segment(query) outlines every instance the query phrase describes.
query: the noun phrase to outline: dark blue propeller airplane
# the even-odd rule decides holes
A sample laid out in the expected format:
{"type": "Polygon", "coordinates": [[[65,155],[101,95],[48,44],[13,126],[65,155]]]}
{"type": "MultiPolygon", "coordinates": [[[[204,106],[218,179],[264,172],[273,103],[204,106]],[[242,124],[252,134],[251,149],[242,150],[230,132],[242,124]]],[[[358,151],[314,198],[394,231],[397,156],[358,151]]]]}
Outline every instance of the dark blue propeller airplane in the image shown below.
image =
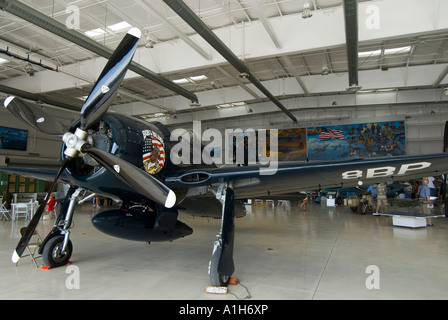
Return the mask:
{"type": "Polygon", "coordinates": [[[397,180],[412,179],[448,173],[448,153],[420,156],[405,156],[377,159],[330,162],[280,162],[274,174],[259,175],[262,164],[218,167],[213,164],[175,165],[170,157],[170,151],[173,147],[169,130],[160,123],[151,123],[128,116],[107,112],[133,58],[141,32],[133,27],[126,35],[109,60],[81,110],[79,119],[68,129],[37,106],[15,97],[9,97],[3,102],[6,108],[31,126],[47,134],[63,136],[60,167],[53,170],[30,166],[25,167],[1,166],[0,170],[13,174],[53,181],[46,196],[33,217],[13,253],[12,260],[15,264],[22,255],[44,211],[47,199],[60,180],[71,186],[63,202],[54,227],[46,237],[40,249],[45,264],[53,268],[67,264],[72,254],[73,247],[70,238],[70,228],[77,200],[86,191],[122,201],[121,208],[101,211],[92,218],[93,225],[102,232],[123,239],[146,242],[171,241],[192,234],[193,230],[178,219],[178,209],[188,209],[205,216],[222,218],[221,229],[215,243],[209,267],[210,281],[213,286],[226,285],[235,270],[233,257],[235,226],[235,218],[244,216],[243,199],[317,189],[356,186],[359,181],[376,182],[393,178],[397,180]]]}

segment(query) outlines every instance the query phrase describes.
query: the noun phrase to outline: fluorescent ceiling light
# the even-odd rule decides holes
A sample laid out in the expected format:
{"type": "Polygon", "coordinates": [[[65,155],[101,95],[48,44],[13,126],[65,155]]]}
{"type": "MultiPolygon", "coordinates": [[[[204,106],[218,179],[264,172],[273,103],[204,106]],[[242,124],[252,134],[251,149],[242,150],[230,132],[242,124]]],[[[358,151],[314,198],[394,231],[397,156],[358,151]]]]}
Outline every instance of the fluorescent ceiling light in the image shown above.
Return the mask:
{"type": "Polygon", "coordinates": [[[156,113],[144,115],[141,116],[143,119],[156,118],[162,117],[166,115],[167,114],[160,112],[158,112],[156,113]]]}
{"type": "Polygon", "coordinates": [[[180,79],[173,80],[174,83],[179,84],[184,84],[190,82],[188,79],[184,78],[180,79]]]}
{"type": "Polygon", "coordinates": [[[236,102],[234,103],[227,103],[218,105],[218,108],[227,108],[239,106],[244,106],[247,104],[244,102],[236,102]]]}
{"type": "Polygon", "coordinates": [[[84,32],[87,36],[92,37],[96,37],[101,35],[105,33],[106,33],[106,31],[100,28],[96,28],[98,29],[94,29],[89,31],[84,32]]]}
{"type": "Polygon", "coordinates": [[[358,52],[358,57],[364,57],[377,56],[381,55],[382,50],[375,50],[373,51],[368,51],[362,52],[358,52]]]}
{"type": "Polygon", "coordinates": [[[191,82],[200,81],[207,79],[207,76],[203,75],[198,75],[200,76],[193,76],[180,79],[173,80],[174,83],[179,84],[183,84],[191,82]]]}
{"type": "Polygon", "coordinates": [[[386,88],[382,89],[377,89],[377,92],[389,92],[396,91],[396,88],[386,88]]]}
{"type": "Polygon", "coordinates": [[[400,53],[407,53],[411,51],[411,46],[407,46],[405,47],[394,48],[386,49],[384,50],[384,54],[387,55],[395,54],[400,53]]]}
{"type": "Polygon", "coordinates": [[[125,29],[131,27],[131,25],[125,21],[124,21],[117,23],[106,27],[110,29],[113,31],[117,31],[125,29]]]}
{"type": "Polygon", "coordinates": [[[191,80],[196,81],[201,81],[206,79],[208,78],[204,75],[200,75],[198,76],[194,76],[190,77],[191,80]]]}
{"type": "Polygon", "coordinates": [[[1,58],[0,59],[0,64],[3,64],[8,62],[9,61],[1,58]]]}

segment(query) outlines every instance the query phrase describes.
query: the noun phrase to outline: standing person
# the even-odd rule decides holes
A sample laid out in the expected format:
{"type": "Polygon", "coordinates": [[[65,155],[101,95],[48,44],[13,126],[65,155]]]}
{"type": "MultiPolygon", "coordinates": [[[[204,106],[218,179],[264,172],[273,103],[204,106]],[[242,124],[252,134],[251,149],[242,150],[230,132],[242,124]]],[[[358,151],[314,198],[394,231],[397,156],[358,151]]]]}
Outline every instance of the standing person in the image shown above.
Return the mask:
{"type": "Polygon", "coordinates": [[[405,197],[406,199],[410,199],[411,197],[412,191],[412,187],[408,180],[406,180],[403,185],[404,187],[404,191],[405,197]]]}
{"type": "Polygon", "coordinates": [[[377,185],[374,184],[374,185],[369,186],[368,190],[366,191],[369,192],[371,193],[373,199],[376,199],[377,197],[377,185]]]}
{"type": "Polygon", "coordinates": [[[429,202],[430,202],[431,190],[430,192],[429,183],[429,179],[426,177],[422,179],[422,183],[423,182],[418,192],[418,198],[421,199],[425,200],[429,202]]]}
{"type": "Polygon", "coordinates": [[[308,211],[306,209],[306,205],[308,201],[309,198],[307,193],[301,204],[299,207],[299,211],[303,206],[304,210],[304,211],[308,211]]]}
{"type": "Polygon", "coordinates": [[[54,213],[54,209],[56,204],[55,197],[54,193],[51,193],[49,199],[46,204],[45,211],[47,211],[49,215],[50,214],[54,213]]]}
{"type": "MultiPolygon", "coordinates": [[[[423,210],[422,210],[424,214],[430,214],[433,207],[430,197],[431,197],[431,192],[429,186],[429,179],[426,177],[422,179],[422,184],[419,190],[418,197],[420,200],[427,201],[427,203],[423,202],[423,210]]],[[[431,218],[427,218],[427,225],[429,226],[433,226],[435,225],[431,222],[431,218]]]]}
{"type": "Polygon", "coordinates": [[[427,177],[428,181],[428,186],[430,190],[430,195],[431,197],[435,197],[437,196],[436,191],[436,189],[434,184],[435,178],[433,177],[427,177]]]}
{"type": "Polygon", "coordinates": [[[381,205],[385,206],[384,207],[385,213],[389,212],[388,211],[387,192],[387,188],[384,182],[381,182],[381,183],[377,185],[377,204],[376,213],[375,211],[374,215],[379,215],[379,210],[381,205]]]}
{"type": "Polygon", "coordinates": [[[99,201],[99,199],[97,195],[95,193],[93,200],[93,208],[100,208],[99,201]]]}

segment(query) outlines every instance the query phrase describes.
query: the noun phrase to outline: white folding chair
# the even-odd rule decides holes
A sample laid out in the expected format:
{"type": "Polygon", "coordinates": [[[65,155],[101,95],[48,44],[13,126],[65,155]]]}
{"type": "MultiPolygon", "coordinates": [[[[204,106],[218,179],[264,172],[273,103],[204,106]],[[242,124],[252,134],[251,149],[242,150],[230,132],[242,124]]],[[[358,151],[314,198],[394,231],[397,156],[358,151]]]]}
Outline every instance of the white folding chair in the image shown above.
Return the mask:
{"type": "Polygon", "coordinates": [[[11,220],[11,218],[10,211],[6,209],[5,205],[6,203],[7,202],[3,202],[0,206],[0,212],[1,214],[0,218],[5,218],[7,220],[11,220]]]}
{"type": "Polygon", "coordinates": [[[28,208],[28,204],[24,203],[18,203],[14,204],[14,207],[12,220],[14,220],[18,218],[23,217],[26,219],[28,218],[28,212],[29,212],[28,208]]]}

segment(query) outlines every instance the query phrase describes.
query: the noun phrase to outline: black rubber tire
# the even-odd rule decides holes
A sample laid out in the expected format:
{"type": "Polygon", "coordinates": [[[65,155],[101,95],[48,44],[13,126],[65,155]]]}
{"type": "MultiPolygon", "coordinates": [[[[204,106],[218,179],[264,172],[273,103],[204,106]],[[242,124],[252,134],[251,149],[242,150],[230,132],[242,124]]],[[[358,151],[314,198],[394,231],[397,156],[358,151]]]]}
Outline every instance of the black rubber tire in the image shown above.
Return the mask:
{"type": "Polygon", "coordinates": [[[45,265],[54,268],[62,266],[68,263],[73,251],[73,247],[71,241],[68,241],[66,250],[66,254],[61,255],[61,250],[63,245],[64,239],[64,235],[59,235],[61,236],[56,236],[50,239],[46,244],[43,250],[42,257],[45,265]]]}

